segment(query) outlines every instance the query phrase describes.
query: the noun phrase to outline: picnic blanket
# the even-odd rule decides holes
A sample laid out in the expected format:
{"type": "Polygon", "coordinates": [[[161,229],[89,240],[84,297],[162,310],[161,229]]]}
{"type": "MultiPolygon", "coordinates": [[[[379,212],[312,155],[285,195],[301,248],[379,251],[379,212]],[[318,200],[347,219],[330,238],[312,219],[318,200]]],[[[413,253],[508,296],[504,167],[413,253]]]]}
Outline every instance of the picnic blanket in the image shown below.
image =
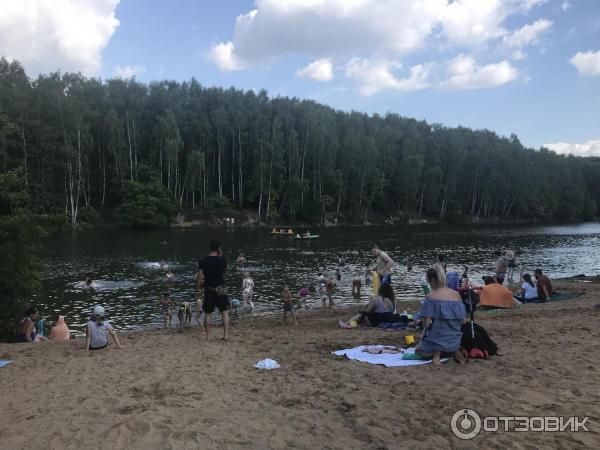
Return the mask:
{"type": "MultiPolygon", "coordinates": [[[[383,345],[363,345],[358,347],[336,351],[331,353],[337,356],[345,356],[349,359],[387,367],[398,367],[419,365],[431,363],[431,360],[406,360],[402,359],[404,354],[414,354],[414,348],[409,348],[397,353],[391,353],[373,354],[363,351],[366,347],[377,348],[383,348],[383,345]]],[[[447,359],[440,360],[444,363],[447,359]]]]}
{"type": "Polygon", "coordinates": [[[583,292],[564,292],[553,295],[549,301],[552,302],[559,301],[568,300],[579,297],[579,296],[583,295],[583,292]]]}
{"type": "Polygon", "coordinates": [[[5,366],[13,362],[14,361],[6,360],[0,360],[0,368],[5,366]]]}

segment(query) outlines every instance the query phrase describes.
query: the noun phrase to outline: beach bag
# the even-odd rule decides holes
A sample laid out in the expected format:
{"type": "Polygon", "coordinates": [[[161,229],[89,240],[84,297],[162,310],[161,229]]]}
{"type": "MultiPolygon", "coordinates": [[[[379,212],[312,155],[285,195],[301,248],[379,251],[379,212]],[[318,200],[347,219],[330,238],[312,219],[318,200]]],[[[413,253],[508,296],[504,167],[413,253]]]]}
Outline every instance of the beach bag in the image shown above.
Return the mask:
{"type": "Polygon", "coordinates": [[[471,326],[471,322],[468,322],[462,325],[462,332],[461,347],[465,349],[469,352],[473,349],[478,349],[485,354],[492,357],[498,353],[498,347],[494,341],[490,337],[485,329],[480,325],[473,323],[474,333],[474,338],[473,338],[471,326]]]}

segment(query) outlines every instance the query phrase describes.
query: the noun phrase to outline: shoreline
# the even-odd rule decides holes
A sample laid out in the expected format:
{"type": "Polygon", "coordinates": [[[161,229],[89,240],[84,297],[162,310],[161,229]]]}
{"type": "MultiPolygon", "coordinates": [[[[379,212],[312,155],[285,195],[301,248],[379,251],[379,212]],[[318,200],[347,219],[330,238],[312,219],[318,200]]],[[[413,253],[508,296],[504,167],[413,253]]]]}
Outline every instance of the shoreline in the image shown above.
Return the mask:
{"type": "MultiPolygon", "coordinates": [[[[127,335],[137,333],[146,333],[172,331],[177,332],[188,329],[198,329],[203,330],[203,323],[197,323],[194,311],[191,323],[177,323],[175,310],[173,310],[172,327],[165,329],[162,325],[162,320],[129,328],[120,329],[115,328],[119,335],[127,335]]],[[[316,314],[331,311],[346,313],[367,304],[370,296],[362,295],[358,301],[342,302],[335,304],[333,309],[319,307],[316,299],[307,310],[301,306],[294,310],[297,315],[316,314]]],[[[243,312],[250,307],[241,306],[237,316],[233,316],[230,309],[230,319],[232,324],[237,324],[269,318],[282,315],[283,310],[268,309],[256,312],[243,312]]],[[[577,275],[569,277],[555,278],[552,283],[570,283],[586,285],[593,284],[600,284],[600,275],[583,276],[577,275]]],[[[406,310],[412,314],[418,310],[422,297],[397,300],[398,305],[403,305],[401,309],[409,308],[406,310]]],[[[74,328],[70,330],[73,340],[85,338],[85,332],[74,328]]],[[[213,317],[213,326],[220,327],[221,322],[220,315],[217,310],[213,317]]],[[[511,290],[518,289],[518,282],[504,285],[511,290]]],[[[13,342],[4,342],[0,341],[0,345],[16,344],[13,342]]]]}

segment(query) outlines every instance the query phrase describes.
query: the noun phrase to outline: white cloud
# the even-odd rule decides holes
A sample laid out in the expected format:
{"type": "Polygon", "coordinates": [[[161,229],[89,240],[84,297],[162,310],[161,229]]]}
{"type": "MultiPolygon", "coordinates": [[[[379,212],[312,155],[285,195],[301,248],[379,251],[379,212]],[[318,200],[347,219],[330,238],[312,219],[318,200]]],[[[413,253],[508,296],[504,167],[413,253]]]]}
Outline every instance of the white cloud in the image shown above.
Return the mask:
{"type": "Polygon", "coordinates": [[[570,7],[571,5],[569,1],[570,0],[564,0],[561,5],[561,7],[563,11],[567,11],[570,7]]]}
{"type": "Polygon", "coordinates": [[[114,75],[121,78],[126,79],[143,74],[146,70],[146,67],[142,65],[130,65],[123,67],[117,65],[114,69],[114,75]]]}
{"type": "Polygon", "coordinates": [[[517,79],[518,75],[518,71],[507,61],[502,61],[498,63],[478,66],[472,57],[465,55],[460,55],[448,62],[446,70],[448,78],[440,83],[440,88],[448,90],[466,90],[490,88],[499,86],[508,83],[517,79]]]}
{"type": "Polygon", "coordinates": [[[244,70],[245,65],[234,52],[234,43],[230,41],[229,42],[214,44],[209,53],[209,59],[219,67],[222,71],[229,71],[244,70]]]}
{"type": "Polygon", "coordinates": [[[450,43],[460,46],[469,47],[477,46],[491,39],[499,37],[507,33],[502,24],[511,10],[499,0],[458,0],[447,5],[442,12],[441,22],[445,33],[450,43]]]}
{"type": "Polygon", "coordinates": [[[393,59],[423,50],[433,41],[440,41],[441,46],[464,47],[471,48],[509,34],[503,24],[508,16],[526,12],[548,0],[255,0],[255,9],[237,17],[232,40],[213,44],[208,57],[222,70],[239,70],[254,64],[272,62],[285,55],[298,54],[318,59],[327,58],[349,59],[353,57],[371,57],[377,53],[393,59]]]}
{"type": "Polygon", "coordinates": [[[568,61],[577,68],[580,74],[585,75],[591,76],[600,75],[600,50],[595,52],[594,51],[580,52],[577,53],[568,61]]]}
{"type": "Polygon", "coordinates": [[[319,58],[335,56],[351,57],[363,53],[372,53],[374,49],[399,55],[416,51],[424,46],[426,38],[432,33],[437,22],[438,13],[446,6],[448,0],[256,0],[256,9],[236,19],[233,41],[214,44],[211,50],[212,60],[223,70],[231,70],[246,65],[271,61],[287,54],[300,54],[319,58]]]}
{"type": "Polygon", "coordinates": [[[600,140],[590,140],[582,144],[572,143],[551,143],[545,144],[542,146],[561,154],[571,154],[577,156],[600,156],[600,140]]]}
{"type": "Polygon", "coordinates": [[[298,70],[296,73],[297,76],[303,78],[308,78],[317,81],[331,81],[333,78],[333,65],[330,59],[324,58],[326,59],[320,59],[312,62],[303,68],[298,70]]]}
{"type": "Polygon", "coordinates": [[[509,48],[521,48],[539,42],[539,38],[541,34],[549,29],[553,24],[553,22],[545,19],[540,19],[529,25],[526,25],[519,29],[508,35],[504,36],[503,41],[509,48]]]}
{"type": "Polygon", "coordinates": [[[405,78],[397,78],[393,71],[401,69],[401,64],[396,61],[390,61],[380,58],[374,60],[368,59],[354,58],[345,66],[345,76],[350,79],[354,80],[358,85],[358,90],[360,94],[367,96],[372,95],[381,91],[392,90],[406,92],[423,89],[429,86],[427,79],[431,68],[427,65],[416,65],[411,68],[409,76],[405,78]]]}
{"type": "Polygon", "coordinates": [[[494,87],[513,81],[519,76],[518,71],[507,61],[478,66],[472,57],[461,54],[447,65],[448,74],[442,72],[447,63],[435,62],[416,64],[402,72],[399,61],[435,48],[451,51],[455,54],[488,44],[499,44],[505,36],[511,47],[504,47],[514,60],[526,58],[520,47],[537,42],[538,36],[553,24],[548,20],[539,20],[512,33],[506,27],[507,17],[525,13],[548,0],[255,0],[255,9],[237,17],[231,41],[217,43],[212,46],[208,57],[222,70],[239,70],[259,64],[272,63],[287,55],[309,57],[313,62],[296,72],[297,76],[326,81],[333,79],[333,67],[331,61],[350,61],[341,67],[345,77],[352,80],[361,94],[370,95],[382,91],[412,91],[425,88],[458,89],[474,89],[494,87]]]}
{"type": "Polygon", "coordinates": [[[30,73],[35,74],[61,69],[65,71],[81,71],[86,74],[93,74],[101,68],[101,54],[120,23],[115,16],[115,10],[120,0],[8,0],[0,2],[0,55],[19,60],[30,73]]]}

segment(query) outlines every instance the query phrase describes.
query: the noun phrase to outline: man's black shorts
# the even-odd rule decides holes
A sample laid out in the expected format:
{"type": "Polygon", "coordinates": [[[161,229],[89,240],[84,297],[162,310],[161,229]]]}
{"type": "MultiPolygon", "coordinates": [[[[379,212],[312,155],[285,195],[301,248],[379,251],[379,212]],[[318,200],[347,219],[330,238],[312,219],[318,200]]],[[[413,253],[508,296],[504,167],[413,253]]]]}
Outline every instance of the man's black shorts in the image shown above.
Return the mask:
{"type": "Polygon", "coordinates": [[[216,308],[223,312],[228,310],[230,306],[228,301],[227,296],[222,296],[218,295],[215,291],[209,289],[205,289],[203,307],[204,312],[208,314],[213,313],[216,308]]]}

